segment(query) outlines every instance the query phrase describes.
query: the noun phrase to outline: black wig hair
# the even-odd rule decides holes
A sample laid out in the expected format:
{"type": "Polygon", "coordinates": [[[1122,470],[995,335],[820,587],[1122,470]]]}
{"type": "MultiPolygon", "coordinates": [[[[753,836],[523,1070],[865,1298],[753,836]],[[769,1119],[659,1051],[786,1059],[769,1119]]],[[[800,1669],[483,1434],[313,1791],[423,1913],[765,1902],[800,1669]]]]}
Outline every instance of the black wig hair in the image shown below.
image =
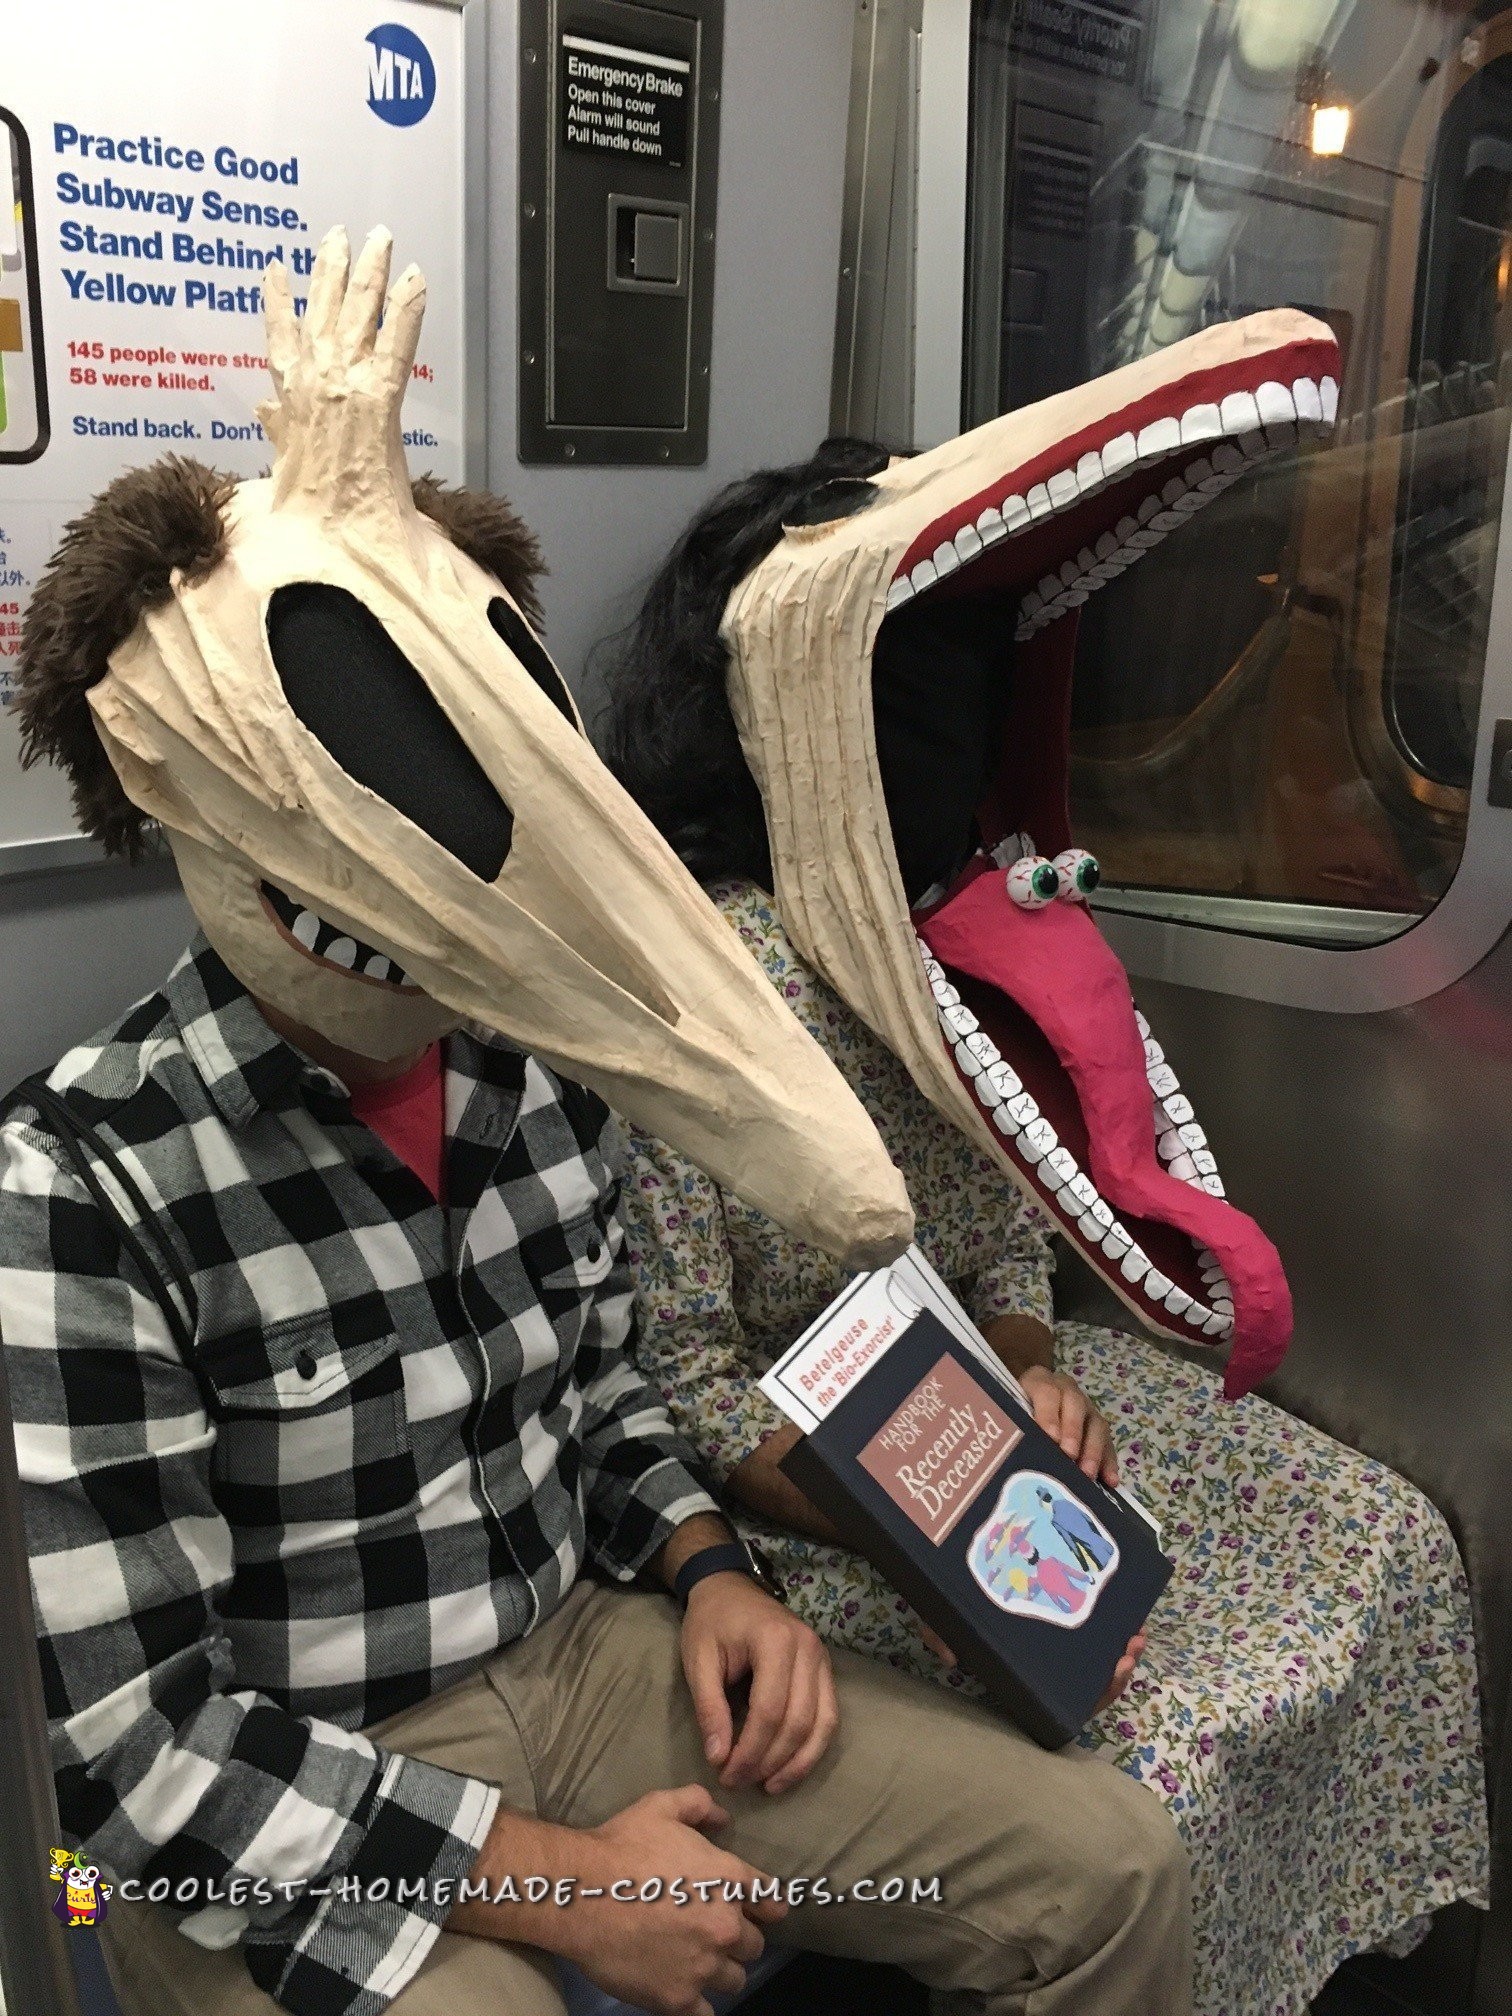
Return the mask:
{"type": "Polygon", "coordinates": [[[837,437],[827,440],[804,462],[755,473],[724,488],[688,525],[653,580],[634,622],[605,665],[608,706],[603,738],[609,767],[696,876],[706,884],[726,875],[742,875],[770,888],[771,864],[762,802],[741,750],[726,691],[727,653],[718,632],[730,593],[780,540],[784,525],[838,515],[824,500],[827,489],[844,510],[844,488],[885,468],[890,451],[873,442],[837,437]]]}

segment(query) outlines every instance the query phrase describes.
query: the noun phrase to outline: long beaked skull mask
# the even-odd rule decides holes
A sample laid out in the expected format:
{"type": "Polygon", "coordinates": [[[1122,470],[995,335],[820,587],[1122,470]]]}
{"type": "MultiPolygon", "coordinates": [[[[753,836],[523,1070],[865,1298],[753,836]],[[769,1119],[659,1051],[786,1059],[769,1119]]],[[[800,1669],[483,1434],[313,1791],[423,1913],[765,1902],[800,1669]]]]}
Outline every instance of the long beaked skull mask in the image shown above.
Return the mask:
{"type": "Polygon", "coordinates": [[[860,1266],[899,1252],[913,1229],[906,1192],[865,1112],[823,1053],[795,1024],[691,877],[592,751],[569,693],[508,592],[414,505],[399,423],[423,314],[424,281],[411,267],[387,296],[390,238],[375,232],[352,271],[342,232],[322,243],[302,320],[281,267],[266,273],[269,357],[277,395],[260,413],[275,450],[271,477],[226,488],[221,549],[206,568],[174,571],[166,595],[143,613],[88,694],[100,738],[130,801],[166,830],[188,898],[209,940],[251,993],[332,1041],[376,1060],[400,1057],[468,1018],[512,1040],[598,1092],[636,1125],[663,1137],[796,1234],[860,1266]]]}
{"type": "Polygon", "coordinates": [[[794,942],[893,1050],[929,1100],[999,1162],[1149,1329],[1229,1347],[1225,1390],[1241,1394],[1277,1365],[1291,1336],[1291,1302],[1278,1254],[1256,1224],[1229,1203],[1207,1139],[1085,903],[1088,861],[1073,848],[1067,787],[1070,683],[1078,607],[1262,459],[1327,430],[1337,410],[1338,349],[1328,328],[1294,311],[1272,311],[1213,328],[1101,379],[994,420],[936,449],[815,491],[728,599],[722,625],[731,709],[764,806],[778,908],[794,942]]]}

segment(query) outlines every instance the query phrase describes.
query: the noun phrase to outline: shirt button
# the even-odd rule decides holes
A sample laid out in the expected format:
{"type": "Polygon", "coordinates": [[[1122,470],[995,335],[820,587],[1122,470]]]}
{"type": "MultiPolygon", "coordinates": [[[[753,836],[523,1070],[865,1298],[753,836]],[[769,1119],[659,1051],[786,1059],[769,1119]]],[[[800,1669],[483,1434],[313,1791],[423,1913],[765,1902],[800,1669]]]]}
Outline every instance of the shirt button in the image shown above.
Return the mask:
{"type": "Polygon", "coordinates": [[[307,1380],[311,1379],[316,1375],[317,1365],[315,1357],[308,1347],[304,1347],[297,1353],[294,1363],[301,1377],[307,1380]]]}
{"type": "Polygon", "coordinates": [[[586,1258],[590,1264],[596,1264],[600,1258],[603,1250],[600,1240],[592,1239],[586,1250],[586,1258]]]}

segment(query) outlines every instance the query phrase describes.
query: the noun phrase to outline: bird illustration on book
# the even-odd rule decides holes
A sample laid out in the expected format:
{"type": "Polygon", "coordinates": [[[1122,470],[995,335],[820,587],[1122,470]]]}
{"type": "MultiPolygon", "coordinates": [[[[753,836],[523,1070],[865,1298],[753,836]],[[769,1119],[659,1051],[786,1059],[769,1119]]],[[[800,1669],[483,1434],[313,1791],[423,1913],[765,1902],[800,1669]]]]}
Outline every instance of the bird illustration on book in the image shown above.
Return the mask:
{"type": "Polygon", "coordinates": [[[1038,1486],[1035,1495],[1046,1508],[1055,1531],[1065,1542],[1081,1567],[1091,1571],[1105,1566],[1114,1545],[1083,1506],[1065,1497],[1058,1498],[1046,1487],[1038,1486]]]}
{"type": "Polygon", "coordinates": [[[1085,1600],[1086,1586],[1090,1579],[1086,1573],[1063,1562],[1055,1556],[1042,1557],[1034,1556],[1034,1583],[1037,1591],[1068,1616],[1080,1610],[1085,1600]]]}
{"type": "Polygon", "coordinates": [[[981,1557],[990,1580],[1021,1600],[1033,1602],[1042,1597],[1068,1616],[1083,1607],[1089,1574],[1053,1555],[1043,1556],[1035,1545],[1029,1524],[1011,1520],[991,1527],[983,1544],[981,1557]]]}
{"type": "Polygon", "coordinates": [[[1118,1546],[1093,1515],[1053,1479],[1037,1472],[1021,1472],[1007,1480],[990,1515],[973,1537],[967,1551],[968,1572],[994,1603],[1006,1611],[1074,1627],[1086,1621],[1119,1561],[1118,1546]]]}

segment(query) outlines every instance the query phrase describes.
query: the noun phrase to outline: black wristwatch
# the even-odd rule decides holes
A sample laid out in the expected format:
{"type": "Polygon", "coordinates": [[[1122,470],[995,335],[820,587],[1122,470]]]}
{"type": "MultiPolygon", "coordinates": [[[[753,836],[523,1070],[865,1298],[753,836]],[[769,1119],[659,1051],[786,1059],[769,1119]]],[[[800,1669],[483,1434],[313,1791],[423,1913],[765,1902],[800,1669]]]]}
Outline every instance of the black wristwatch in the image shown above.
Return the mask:
{"type": "Polygon", "coordinates": [[[755,1546],[736,1536],[733,1540],[701,1549],[689,1557],[678,1570],[673,1580],[673,1591],[684,1603],[697,1583],[720,1572],[738,1572],[748,1576],[777,1601],[786,1603],[786,1594],[781,1582],[767,1557],[755,1546]]]}

